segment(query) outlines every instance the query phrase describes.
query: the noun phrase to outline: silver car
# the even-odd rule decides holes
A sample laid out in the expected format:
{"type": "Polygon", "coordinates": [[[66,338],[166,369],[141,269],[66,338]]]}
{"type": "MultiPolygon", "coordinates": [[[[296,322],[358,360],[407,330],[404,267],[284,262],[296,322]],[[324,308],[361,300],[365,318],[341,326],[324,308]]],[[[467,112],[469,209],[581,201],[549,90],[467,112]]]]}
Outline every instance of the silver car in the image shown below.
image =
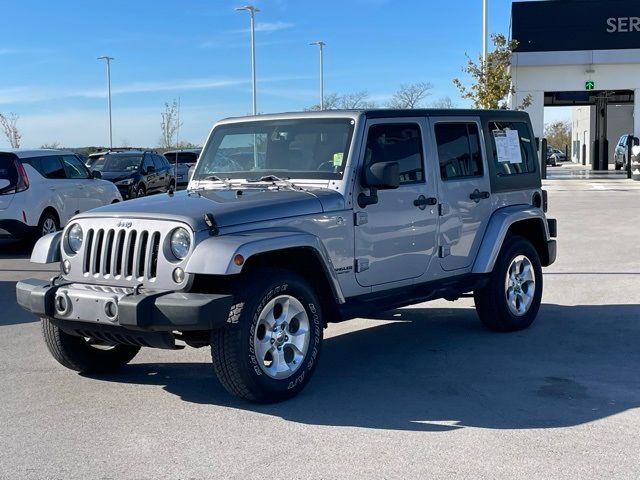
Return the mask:
{"type": "Polygon", "coordinates": [[[542,296],[543,268],[556,260],[556,221],[545,216],[547,197],[541,186],[536,144],[528,115],[524,112],[471,110],[370,110],[311,112],[226,119],[218,123],[211,132],[186,191],[138,199],[77,215],[63,231],[40,239],[31,257],[34,263],[61,263],[61,275],[50,281],[28,280],[17,283],[18,303],[41,318],[45,341],[53,357],[65,367],[81,372],[107,372],[126,365],[142,347],[172,349],[210,346],[214,371],[228,392],[252,401],[270,402],[288,399],[300,392],[312,377],[321,355],[324,329],[328,324],[438,298],[453,300],[472,293],[480,320],[491,330],[514,331],[528,327],[537,316],[542,296]]]}
{"type": "Polygon", "coordinates": [[[164,155],[174,168],[174,174],[177,184],[177,189],[184,189],[188,185],[190,176],[188,175],[191,168],[195,167],[199,156],[201,152],[201,149],[185,149],[183,150],[174,150],[165,152],[164,155]]]}

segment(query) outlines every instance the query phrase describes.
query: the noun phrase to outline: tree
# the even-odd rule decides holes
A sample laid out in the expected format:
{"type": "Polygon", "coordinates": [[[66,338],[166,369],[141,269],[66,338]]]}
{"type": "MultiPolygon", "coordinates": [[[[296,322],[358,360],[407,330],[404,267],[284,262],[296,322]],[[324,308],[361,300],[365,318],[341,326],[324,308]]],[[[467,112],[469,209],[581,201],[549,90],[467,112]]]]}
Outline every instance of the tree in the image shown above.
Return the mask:
{"type": "MultiPolygon", "coordinates": [[[[368,109],[375,108],[376,106],[375,102],[369,100],[369,93],[365,90],[341,95],[336,93],[330,93],[324,97],[324,110],[349,109],[368,109]]],[[[320,104],[315,104],[306,108],[307,111],[320,111],[320,104]]]]}
{"type": "Polygon", "coordinates": [[[163,113],[161,113],[162,118],[161,125],[161,132],[162,132],[160,140],[161,148],[169,148],[174,145],[173,139],[177,131],[182,124],[179,122],[178,111],[178,102],[174,99],[172,103],[165,102],[165,108],[163,113]]]}
{"type": "Polygon", "coordinates": [[[201,145],[197,145],[189,141],[183,140],[181,142],[180,140],[176,146],[177,149],[188,149],[201,148],[201,145]]]}
{"type": "MultiPolygon", "coordinates": [[[[515,40],[508,41],[503,34],[492,34],[491,38],[494,48],[487,56],[486,65],[481,56],[476,63],[467,54],[467,64],[462,70],[472,78],[472,86],[466,86],[456,77],[453,82],[460,92],[462,98],[472,100],[475,108],[490,109],[507,108],[507,99],[509,95],[515,93],[511,80],[510,67],[513,52],[519,43],[515,40]]],[[[531,103],[531,97],[527,95],[518,109],[527,108],[531,103]]]]}
{"type": "Polygon", "coordinates": [[[20,148],[21,135],[17,127],[17,122],[19,117],[16,113],[11,113],[7,115],[0,113],[0,127],[2,128],[3,132],[9,143],[12,148],[20,148]]]}
{"type": "Polygon", "coordinates": [[[419,83],[406,84],[402,84],[398,90],[393,95],[391,99],[387,104],[388,108],[401,109],[412,109],[421,107],[423,100],[430,95],[429,89],[430,91],[433,87],[432,83],[425,82],[417,82],[419,83]]]}
{"type": "Polygon", "coordinates": [[[60,142],[56,141],[53,142],[45,143],[41,145],[41,148],[44,149],[60,149],[61,146],[60,142]]]}
{"type": "Polygon", "coordinates": [[[571,122],[567,120],[559,120],[545,125],[544,134],[549,146],[563,150],[567,146],[571,147],[571,131],[572,129],[571,122]]]}
{"type": "Polygon", "coordinates": [[[446,109],[451,109],[457,107],[449,96],[445,96],[431,103],[430,106],[431,108],[446,109]]]}

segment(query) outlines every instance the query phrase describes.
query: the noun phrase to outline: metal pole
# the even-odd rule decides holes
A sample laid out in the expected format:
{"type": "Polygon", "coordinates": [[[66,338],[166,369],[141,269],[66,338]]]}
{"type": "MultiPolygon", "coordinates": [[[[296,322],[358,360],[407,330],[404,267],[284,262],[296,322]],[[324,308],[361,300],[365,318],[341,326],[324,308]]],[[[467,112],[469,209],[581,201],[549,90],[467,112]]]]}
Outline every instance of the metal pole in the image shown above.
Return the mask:
{"type": "Polygon", "coordinates": [[[104,55],[106,56],[98,57],[98,60],[102,59],[106,61],[107,66],[108,86],[108,102],[109,124],[109,139],[110,149],[113,149],[112,132],[112,111],[111,88],[111,84],[110,65],[111,61],[115,58],[104,55]]]}
{"type": "Polygon", "coordinates": [[[256,71],[255,46],[255,13],[260,11],[260,9],[250,5],[242,7],[239,7],[234,10],[239,11],[248,11],[250,14],[250,22],[251,44],[251,54],[252,76],[252,109],[253,115],[257,114],[256,71]]]}
{"type": "Polygon", "coordinates": [[[488,41],[488,0],[483,0],[483,34],[482,32],[483,37],[482,44],[483,45],[482,52],[482,57],[484,65],[487,61],[488,41]]]}
{"type": "Polygon", "coordinates": [[[315,45],[319,46],[320,64],[320,110],[324,110],[324,60],[323,49],[326,44],[322,41],[316,41],[318,42],[313,42],[309,45],[315,45]]]}

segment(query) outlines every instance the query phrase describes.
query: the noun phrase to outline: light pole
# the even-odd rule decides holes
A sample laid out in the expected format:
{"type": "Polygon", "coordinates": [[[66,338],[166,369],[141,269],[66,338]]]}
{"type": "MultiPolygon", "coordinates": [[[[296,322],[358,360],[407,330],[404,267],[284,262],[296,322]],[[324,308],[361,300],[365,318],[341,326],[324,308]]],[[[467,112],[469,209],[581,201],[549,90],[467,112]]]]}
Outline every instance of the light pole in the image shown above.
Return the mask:
{"type": "Polygon", "coordinates": [[[483,62],[486,66],[487,59],[488,43],[488,0],[483,0],[483,25],[482,56],[483,62]]]}
{"type": "Polygon", "coordinates": [[[260,11],[259,9],[253,6],[250,5],[242,7],[239,7],[234,10],[239,11],[248,11],[250,14],[251,47],[252,80],[252,97],[253,115],[257,115],[256,87],[256,73],[255,50],[255,13],[260,11]]]}
{"type": "Polygon", "coordinates": [[[112,117],[111,94],[111,86],[110,65],[111,61],[115,59],[106,55],[96,58],[99,60],[105,60],[107,65],[108,89],[108,100],[109,122],[109,129],[110,149],[114,148],[113,147],[112,136],[112,117]]]}
{"type": "Polygon", "coordinates": [[[324,76],[323,55],[323,51],[326,44],[322,41],[311,42],[310,46],[311,45],[316,45],[319,47],[320,59],[320,110],[324,110],[324,76]]]}

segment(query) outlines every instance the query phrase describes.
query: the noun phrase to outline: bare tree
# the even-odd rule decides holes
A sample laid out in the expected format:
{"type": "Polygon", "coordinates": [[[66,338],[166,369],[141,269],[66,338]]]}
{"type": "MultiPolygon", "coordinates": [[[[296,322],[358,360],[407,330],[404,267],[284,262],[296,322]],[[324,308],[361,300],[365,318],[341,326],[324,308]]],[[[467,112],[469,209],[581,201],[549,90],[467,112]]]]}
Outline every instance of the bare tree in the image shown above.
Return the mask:
{"type": "Polygon", "coordinates": [[[431,108],[446,109],[451,109],[457,107],[449,96],[445,96],[431,103],[430,106],[431,108]]]}
{"type": "Polygon", "coordinates": [[[358,91],[351,93],[342,95],[339,101],[340,108],[345,109],[366,109],[375,108],[375,102],[369,100],[369,93],[366,91],[358,91]]]}
{"type": "Polygon", "coordinates": [[[160,143],[162,148],[169,148],[174,145],[173,140],[179,127],[182,125],[179,121],[178,114],[178,105],[177,100],[173,99],[172,103],[165,102],[164,107],[165,105],[164,112],[160,115],[162,116],[161,127],[162,135],[161,133],[160,143]]]}
{"type": "Polygon", "coordinates": [[[60,149],[61,145],[60,142],[56,141],[52,141],[54,142],[50,142],[42,144],[41,147],[43,149],[60,149]]]}
{"type": "Polygon", "coordinates": [[[389,108],[402,109],[412,109],[421,107],[424,99],[431,94],[429,92],[433,87],[432,83],[425,82],[417,82],[419,83],[406,84],[402,84],[399,90],[394,93],[387,105],[389,108]]]}
{"type": "MultiPolygon", "coordinates": [[[[376,106],[375,102],[369,100],[369,93],[366,91],[360,91],[341,95],[336,93],[332,93],[325,95],[324,102],[324,110],[349,109],[366,109],[375,108],[376,106]]],[[[308,111],[316,111],[320,110],[320,104],[315,104],[305,109],[308,111]]]]}
{"type": "Polygon", "coordinates": [[[20,148],[21,135],[16,124],[20,116],[14,113],[10,113],[7,115],[0,113],[0,126],[9,143],[12,148],[20,148]]]}

